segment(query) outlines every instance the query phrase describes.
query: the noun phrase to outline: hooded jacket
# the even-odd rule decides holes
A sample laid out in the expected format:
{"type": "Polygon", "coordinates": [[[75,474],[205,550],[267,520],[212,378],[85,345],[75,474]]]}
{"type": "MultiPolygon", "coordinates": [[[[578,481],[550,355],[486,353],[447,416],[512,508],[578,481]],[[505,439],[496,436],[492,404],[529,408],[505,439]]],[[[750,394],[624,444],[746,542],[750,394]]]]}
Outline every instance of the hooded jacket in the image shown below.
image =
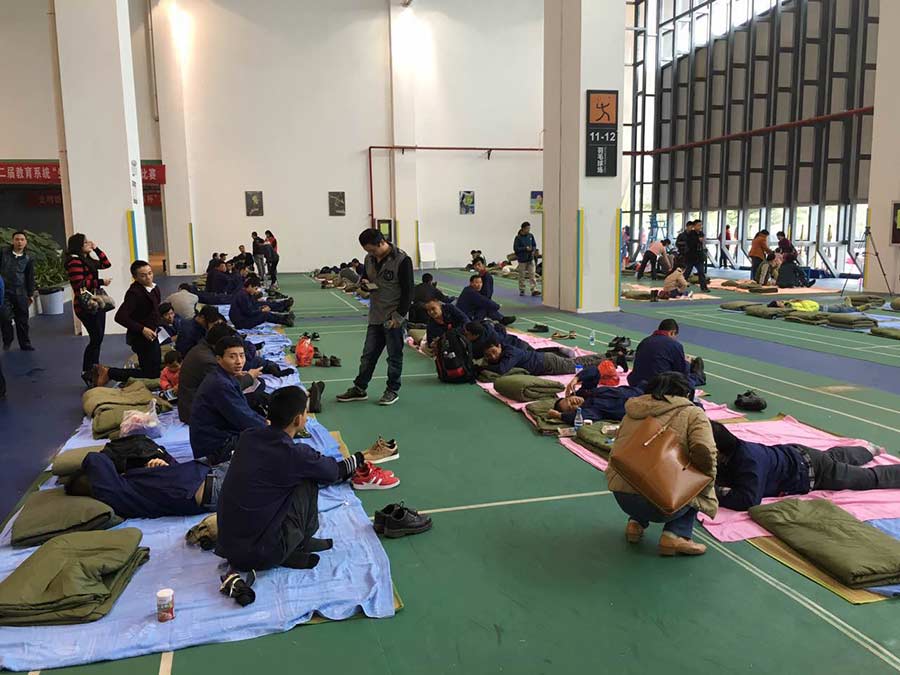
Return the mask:
{"type": "MultiPolygon", "coordinates": [[[[715,491],[715,482],[717,463],[717,450],[710,423],[705,413],[688,399],[680,397],[669,397],[662,401],[655,400],[648,394],[628,400],[625,404],[626,415],[621,424],[611,450],[610,457],[627,442],[647,417],[652,417],[663,426],[668,424],[687,452],[692,465],[712,479],[707,487],[691,502],[691,506],[711,517],[715,517],[718,509],[718,503],[715,491]]],[[[636,490],[610,464],[606,471],[609,489],[614,492],[637,494],[636,490]]]]}

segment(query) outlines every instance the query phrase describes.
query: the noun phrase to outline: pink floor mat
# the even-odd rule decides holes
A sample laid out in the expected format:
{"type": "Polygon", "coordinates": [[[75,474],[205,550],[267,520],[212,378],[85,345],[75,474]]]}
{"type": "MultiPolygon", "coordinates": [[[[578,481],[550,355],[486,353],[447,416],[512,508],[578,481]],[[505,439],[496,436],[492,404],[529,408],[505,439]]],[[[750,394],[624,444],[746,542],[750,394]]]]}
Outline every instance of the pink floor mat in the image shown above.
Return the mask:
{"type": "MultiPolygon", "coordinates": [[[[760,294],[758,293],[750,294],[763,298],[769,295],[786,295],[790,296],[799,295],[805,295],[829,293],[834,294],[836,289],[831,289],[811,287],[808,288],[802,287],[790,288],[778,289],[777,293],[760,294]]],[[[722,290],[749,294],[749,290],[739,287],[723,286],[723,283],[729,280],[723,279],[709,279],[709,287],[722,290]]]]}

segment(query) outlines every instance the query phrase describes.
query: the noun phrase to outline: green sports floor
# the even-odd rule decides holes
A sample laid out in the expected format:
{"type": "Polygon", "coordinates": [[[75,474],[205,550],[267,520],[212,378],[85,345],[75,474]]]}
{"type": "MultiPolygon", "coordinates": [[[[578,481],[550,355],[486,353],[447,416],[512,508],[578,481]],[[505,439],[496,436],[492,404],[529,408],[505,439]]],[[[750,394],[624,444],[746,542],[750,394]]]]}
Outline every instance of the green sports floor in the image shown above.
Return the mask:
{"type": "MultiPolygon", "coordinates": [[[[67,669],[67,673],[122,675],[300,672],[409,675],[448,673],[863,673],[900,672],[900,607],[895,600],[855,607],[744,543],[722,545],[697,528],[696,537],[710,546],[706,556],[663,560],[656,555],[657,525],[641,545],[629,546],[623,538],[625,518],[608,492],[603,474],[569,453],[553,439],[536,435],[522,417],[474,386],[439,384],[430,360],[407,349],[400,402],[387,409],[370,402],[337,405],[332,398],[351,385],[365,333],[366,309],[344,293],[324,290],[302,275],[282,275],[282,290],[296,297],[297,326],[286,333],[320,332],[322,352],[343,358],[343,367],[303,369],[302,379],[326,381],[325,408],[319,418],[329,429],[340,431],[351,450],[361,449],[380,435],[399,440],[401,459],[388,465],[402,481],[394,491],[360,493],[368,513],[396,500],[433,514],[434,529],[426,534],[384,542],[404,609],[391,619],[360,619],[306,626],[251,641],[203,646],[167,654],[67,669]]],[[[647,331],[623,327],[622,320],[637,322],[675,316],[697,336],[697,343],[684,338],[686,352],[704,356],[711,399],[727,403],[747,389],[756,389],[770,402],[767,412],[748,416],[762,419],[783,411],[816,426],[850,436],[861,436],[895,451],[900,447],[900,395],[841,378],[841,368],[828,368],[829,360],[838,357],[881,369],[896,382],[900,353],[890,341],[806,326],[789,326],[720,313],[715,305],[692,303],[627,303],[621,315],[579,316],[545,309],[530,298],[519,299],[511,280],[496,280],[505,311],[520,316],[515,326],[523,330],[536,322],[579,333],[575,344],[585,347],[593,330],[601,347],[615,334],[640,339],[647,331]],[[820,355],[821,372],[770,366],[766,352],[789,345],[820,355]],[[750,337],[763,346],[758,353],[736,354],[732,342],[750,337]]],[[[438,275],[445,290],[464,285],[466,273],[442,270],[438,275]]],[[[380,393],[386,367],[383,361],[369,392],[380,393]]]]}

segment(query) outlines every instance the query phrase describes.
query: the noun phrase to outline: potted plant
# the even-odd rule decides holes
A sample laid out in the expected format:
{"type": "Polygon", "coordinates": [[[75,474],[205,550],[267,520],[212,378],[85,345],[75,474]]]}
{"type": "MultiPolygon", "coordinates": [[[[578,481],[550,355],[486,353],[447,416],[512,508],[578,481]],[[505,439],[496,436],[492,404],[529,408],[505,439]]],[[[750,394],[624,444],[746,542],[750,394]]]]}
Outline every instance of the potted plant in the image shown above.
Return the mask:
{"type": "MultiPolygon", "coordinates": [[[[34,258],[35,282],[41,301],[41,314],[62,314],[64,306],[64,288],[68,280],[64,265],[63,255],[58,243],[50,235],[25,230],[28,241],[27,251],[34,258]]],[[[10,245],[14,230],[10,228],[0,228],[0,245],[5,246],[10,245]]]]}

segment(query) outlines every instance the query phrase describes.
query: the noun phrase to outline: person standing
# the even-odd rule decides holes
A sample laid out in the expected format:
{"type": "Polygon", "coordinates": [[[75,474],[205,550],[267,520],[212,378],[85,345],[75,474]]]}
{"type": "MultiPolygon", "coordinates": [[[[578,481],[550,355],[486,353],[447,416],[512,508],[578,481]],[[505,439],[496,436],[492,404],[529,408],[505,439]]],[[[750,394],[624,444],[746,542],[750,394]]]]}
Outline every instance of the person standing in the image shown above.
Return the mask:
{"type": "Polygon", "coordinates": [[[749,257],[751,261],[751,267],[750,278],[754,280],[757,278],[757,272],[759,267],[764,261],[768,254],[773,252],[768,245],[769,230],[761,229],[753,239],[750,246],[749,257]]]}
{"type": "Polygon", "coordinates": [[[34,260],[27,250],[27,238],[24,231],[18,231],[13,234],[11,245],[0,252],[0,273],[5,283],[5,292],[3,298],[3,306],[0,312],[0,327],[4,350],[8,350],[11,346],[13,339],[12,323],[15,322],[15,331],[21,351],[34,351],[29,336],[29,308],[32,303],[35,291],[34,260]]]}
{"type": "Polygon", "coordinates": [[[530,230],[531,224],[526,221],[521,224],[520,229],[514,240],[513,249],[517,260],[519,295],[525,296],[526,279],[530,285],[532,296],[539,296],[540,292],[536,289],[535,266],[537,247],[536,241],[530,230]]]}
{"type": "Polygon", "coordinates": [[[690,225],[685,238],[685,269],[684,274],[685,278],[689,280],[693,269],[696,268],[701,290],[703,292],[709,292],[708,284],[705,272],[705,260],[706,256],[705,239],[702,229],[702,221],[698,219],[694,221],[690,225]]]}
{"type": "Polygon", "coordinates": [[[267,246],[265,254],[270,276],[271,287],[277,290],[277,268],[280,258],[278,251],[278,241],[270,230],[265,230],[266,239],[265,239],[267,246]]]}
{"type": "Polygon", "coordinates": [[[636,272],[636,281],[641,279],[647,266],[650,265],[651,277],[653,280],[657,280],[657,268],[661,268],[664,273],[668,273],[670,266],[666,249],[672,243],[668,238],[661,241],[652,242],[644,253],[640,264],[636,272]]]}
{"type": "Polygon", "coordinates": [[[726,225],[725,229],[720,245],[719,267],[726,270],[728,267],[728,252],[729,242],[731,239],[731,225],[726,225]]]}
{"type": "Polygon", "coordinates": [[[82,379],[90,386],[93,367],[100,362],[101,347],[105,335],[106,315],[104,308],[86,306],[80,299],[82,292],[86,291],[92,295],[100,293],[103,286],[108,286],[111,282],[110,278],[100,278],[98,270],[110,268],[111,264],[105,253],[82,233],[77,233],[69,237],[67,244],[67,255],[65,267],[73,292],[73,306],[75,314],[88,334],[90,340],[83,353],[82,379]]]}
{"type": "Polygon", "coordinates": [[[110,380],[123,382],[132,377],[155,379],[160,378],[161,368],[161,349],[158,337],[158,329],[161,323],[159,308],[161,301],[160,290],[154,282],[153,271],[148,262],[141,260],[135,260],[130,267],[133,282],[126,291],[123,301],[115,315],[115,322],[126,328],[126,342],[138,358],[140,368],[111,368],[101,364],[94,365],[91,379],[93,386],[103,386],[110,380]]]}
{"type": "Polygon", "coordinates": [[[252,253],[260,280],[265,284],[266,274],[266,267],[265,250],[264,248],[266,244],[265,240],[260,237],[256,231],[251,232],[252,244],[252,253]]]}
{"type": "MultiPolygon", "coordinates": [[[[2,365],[2,360],[0,360],[0,401],[6,400],[7,389],[6,380],[3,372],[2,365]]],[[[2,275],[0,275],[0,298],[4,298],[5,286],[2,275]]]]}
{"type": "Polygon", "coordinates": [[[340,403],[367,400],[367,389],[381,354],[387,347],[388,357],[387,387],[377,404],[390,406],[398,400],[401,383],[404,343],[404,323],[411,304],[414,280],[411,260],[405,252],[386,241],[382,233],[374,228],[368,228],[359,235],[359,243],[367,253],[365,260],[365,279],[361,282],[364,289],[370,292],[370,303],[367,332],[358,374],[352,387],[336,398],[340,403]]]}

